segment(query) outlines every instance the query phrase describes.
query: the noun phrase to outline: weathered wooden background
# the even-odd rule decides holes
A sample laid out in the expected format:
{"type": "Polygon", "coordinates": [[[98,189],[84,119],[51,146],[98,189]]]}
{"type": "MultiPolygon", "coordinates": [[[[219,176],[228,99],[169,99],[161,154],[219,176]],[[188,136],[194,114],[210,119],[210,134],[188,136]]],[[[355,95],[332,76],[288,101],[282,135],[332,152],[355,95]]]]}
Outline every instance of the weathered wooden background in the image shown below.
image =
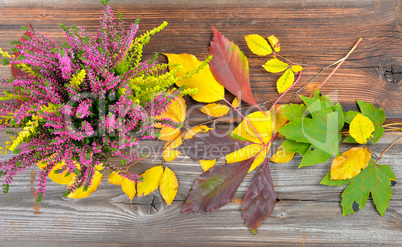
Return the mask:
{"type": "MultiPolygon", "coordinates": [[[[286,164],[271,164],[272,174],[279,201],[272,215],[263,222],[255,236],[242,223],[241,202],[252,176],[247,176],[230,203],[218,211],[201,215],[181,214],[181,209],[191,183],[202,171],[198,164],[181,157],[168,165],[179,176],[179,193],[171,206],[164,205],[157,192],[149,196],[135,199],[131,202],[118,186],[108,185],[106,175],[97,191],[87,198],[79,200],[66,199],[62,197],[64,186],[49,182],[46,196],[38,207],[34,201],[38,169],[35,167],[18,176],[7,195],[0,194],[0,246],[73,246],[168,245],[318,245],[402,245],[402,187],[399,183],[393,189],[393,198],[383,218],[376,212],[373,202],[369,201],[364,209],[351,216],[341,217],[340,195],[343,188],[322,186],[319,182],[329,169],[330,163],[301,169],[297,169],[300,157],[286,164]]],[[[213,26],[238,45],[249,58],[252,90],[259,103],[277,97],[274,83],[278,76],[265,72],[261,66],[268,58],[254,56],[248,49],[243,36],[256,32],[263,36],[276,35],[281,42],[281,55],[295,62],[308,64],[298,87],[311,79],[322,68],[343,57],[360,37],[364,39],[362,43],[325,86],[322,91],[340,102],[348,110],[357,109],[353,99],[365,100],[383,108],[389,121],[402,120],[402,0],[365,0],[355,1],[308,0],[304,1],[238,0],[197,1],[193,0],[151,0],[145,1],[111,0],[111,5],[115,12],[121,12],[128,23],[140,18],[140,31],[145,32],[165,20],[170,23],[163,32],[153,37],[145,52],[150,57],[154,52],[169,53],[193,53],[201,59],[207,56],[213,26]]],[[[30,23],[39,31],[61,44],[64,40],[58,23],[79,25],[91,32],[96,32],[102,7],[97,0],[0,0],[0,47],[10,51],[9,41],[18,39],[22,33],[20,26],[30,23]]],[[[391,165],[398,179],[402,180],[402,143],[394,146],[380,162],[391,165]]],[[[378,155],[402,133],[387,133],[373,149],[378,155]]],[[[141,173],[151,166],[162,163],[160,158],[140,163],[133,171],[141,173]]],[[[317,81],[301,93],[308,96],[329,72],[327,70],[317,81]]],[[[10,77],[9,67],[0,67],[1,77],[10,77]]],[[[193,123],[200,120],[201,115],[194,112],[190,119],[193,123]]],[[[158,148],[158,142],[148,142],[148,148],[158,148]]],[[[3,143],[6,138],[3,130],[0,138],[3,143]]],[[[348,149],[348,145],[341,145],[342,152],[348,149]]],[[[194,101],[188,100],[189,106],[194,105],[194,101]]],[[[290,95],[282,101],[289,102],[290,95]]],[[[279,146],[277,141],[272,148],[279,146]]]]}

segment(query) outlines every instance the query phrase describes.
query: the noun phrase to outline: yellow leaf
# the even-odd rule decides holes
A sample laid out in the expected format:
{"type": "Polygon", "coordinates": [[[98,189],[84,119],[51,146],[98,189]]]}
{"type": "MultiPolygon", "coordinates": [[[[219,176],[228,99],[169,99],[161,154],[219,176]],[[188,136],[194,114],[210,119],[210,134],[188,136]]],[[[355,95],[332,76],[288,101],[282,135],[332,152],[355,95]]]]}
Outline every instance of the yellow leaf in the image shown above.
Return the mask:
{"type": "Polygon", "coordinates": [[[202,168],[205,173],[207,171],[215,165],[216,161],[216,159],[212,160],[206,160],[200,159],[199,161],[202,168]]]}
{"type": "Polygon", "coordinates": [[[294,80],[294,74],[292,70],[291,69],[287,69],[283,75],[278,79],[277,84],[277,89],[280,94],[284,92],[293,84],[294,80]]]}
{"type": "Polygon", "coordinates": [[[278,52],[280,51],[280,44],[278,39],[273,35],[272,35],[268,37],[268,40],[270,44],[274,49],[277,53],[278,52]]]}
{"type": "Polygon", "coordinates": [[[226,160],[228,164],[237,162],[252,158],[253,157],[257,155],[264,147],[263,145],[255,144],[251,144],[227,155],[226,156],[226,160]]]}
{"type": "Polygon", "coordinates": [[[175,174],[172,170],[167,167],[166,167],[164,172],[160,181],[160,192],[163,198],[168,205],[171,205],[178,191],[178,181],[175,174]]]}
{"type": "MultiPolygon", "coordinates": [[[[266,143],[272,138],[272,134],[274,130],[274,123],[272,119],[271,114],[268,110],[265,115],[262,111],[256,111],[246,116],[246,119],[253,125],[256,130],[260,135],[265,143],[266,143]]],[[[247,123],[244,119],[233,131],[232,133],[248,140],[255,143],[261,143],[261,142],[258,136],[254,131],[252,127],[247,123]]]]}
{"type": "Polygon", "coordinates": [[[136,193],[135,182],[132,181],[124,177],[121,186],[121,187],[123,191],[130,199],[131,200],[133,199],[136,193]]]}
{"type": "Polygon", "coordinates": [[[202,126],[196,126],[192,128],[188,131],[186,133],[184,137],[184,139],[190,139],[195,135],[201,132],[204,133],[205,133],[212,129],[205,125],[200,125],[202,126]]]}
{"type": "Polygon", "coordinates": [[[173,127],[164,126],[166,127],[162,127],[161,131],[160,129],[160,134],[159,139],[161,140],[170,141],[174,140],[177,136],[179,136],[181,132],[180,129],[176,128],[171,128],[173,127]]]}
{"type": "Polygon", "coordinates": [[[291,68],[294,73],[301,72],[299,71],[303,70],[303,67],[299,65],[292,65],[291,68]]]}
{"type": "Polygon", "coordinates": [[[269,150],[269,146],[268,148],[266,148],[259,153],[253,162],[248,172],[248,173],[252,171],[260,165],[265,159],[267,154],[267,150],[269,150]]]}
{"type": "Polygon", "coordinates": [[[220,117],[225,115],[229,112],[229,108],[228,106],[217,103],[214,103],[203,106],[202,108],[199,109],[202,111],[202,112],[210,116],[215,117],[220,117]]]}
{"type": "MultiPolygon", "coordinates": [[[[103,174],[97,171],[96,171],[93,177],[91,187],[90,185],[86,191],[85,192],[83,187],[78,188],[77,190],[72,193],[71,192],[68,196],[69,198],[78,199],[88,197],[92,192],[96,191],[96,190],[98,186],[101,182],[101,177],[102,179],[103,174]]],[[[71,181],[70,184],[71,185],[74,181],[71,181]]]]}
{"type": "Polygon", "coordinates": [[[164,150],[162,154],[164,160],[168,162],[173,160],[177,158],[180,154],[181,152],[176,150],[172,150],[181,145],[182,145],[182,140],[181,136],[178,136],[177,138],[172,141],[165,143],[164,150]]]}
{"type": "Polygon", "coordinates": [[[276,58],[274,58],[269,60],[263,65],[262,65],[266,71],[273,73],[277,73],[281,72],[285,70],[289,67],[289,65],[276,58]]]}
{"type": "Polygon", "coordinates": [[[125,177],[120,176],[118,173],[114,172],[113,172],[109,174],[108,179],[108,183],[110,184],[121,185],[124,178],[125,177]]]}
{"type": "Polygon", "coordinates": [[[137,184],[138,196],[143,196],[147,195],[157,189],[160,183],[161,178],[163,173],[163,167],[161,166],[155,166],[145,171],[141,176],[143,178],[143,182],[138,182],[137,184]]]}
{"type": "Polygon", "coordinates": [[[372,133],[375,129],[373,124],[369,118],[361,114],[357,114],[354,118],[350,124],[349,131],[350,135],[356,140],[357,143],[364,144],[368,141],[366,140],[372,137],[372,133]]]}
{"type": "MultiPolygon", "coordinates": [[[[177,96],[165,109],[162,113],[161,115],[155,116],[155,119],[159,120],[160,119],[164,119],[168,118],[177,123],[183,123],[186,118],[186,108],[187,108],[186,104],[184,100],[181,96],[177,96]]],[[[157,124],[156,122],[155,127],[160,128],[164,127],[165,126],[158,123],[157,124]]]]}
{"type": "MultiPolygon", "coordinates": [[[[278,130],[288,122],[288,118],[284,115],[282,108],[282,105],[275,105],[275,128],[274,132],[278,132],[278,130]]],[[[279,137],[284,137],[280,134],[278,134],[279,137]]]]}
{"type": "Polygon", "coordinates": [[[295,152],[287,152],[281,145],[277,150],[275,154],[270,158],[270,161],[277,163],[284,163],[288,162],[294,158],[295,152]]]}
{"type": "Polygon", "coordinates": [[[332,163],[331,168],[331,172],[330,172],[332,180],[349,179],[355,176],[361,172],[361,169],[364,169],[368,165],[371,155],[369,151],[365,150],[361,147],[355,147],[345,152],[340,156],[335,157],[332,163]]]}
{"type": "MultiPolygon", "coordinates": [[[[64,176],[67,174],[67,170],[62,173],[56,174],[55,171],[62,168],[65,164],[65,162],[63,161],[61,162],[56,164],[53,169],[49,172],[48,177],[54,182],[60,184],[67,185],[71,183],[74,179],[76,175],[74,173],[70,173],[68,176],[64,176]]],[[[47,165],[42,161],[40,162],[38,162],[37,165],[42,171],[47,165]]]]}
{"type": "Polygon", "coordinates": [[[249,48],[253,53],[260,56],[264,56],[272,53],[272,50],[267,41],[261,36],[257,34],[253,34],[245,36],[246,41],[249,48]]]}
{"type": "Polygon", "coordinates": [[[232,103],[232,106],[236,108],[240,106],[241,100],[237,97],[235,97],[232,103]]]}
{"type": "MultiPolygon", "coordinates": [[[[185,85],[185,87],[190,89],[194,88],[198,88],[198,92],[190,95],[194,100],[201,102],[209,103],[214,102],[220,100],[224,98],[224,87],[217,82],[209,68],[207,64],[204,68],[190,78],[184,78],[176,82],[176,85],[179,87],[185,85]]],[[[177,72],[177,76],[184,77],[187,71],[191,71],[197,69],[202,63],[194,55],[188,54],[165,54],[168,58],[170,64],[182,64],[184,68],[177,72]]],[[[174,69],[174,66],[170,66],[170,69],[174,69]]]]}

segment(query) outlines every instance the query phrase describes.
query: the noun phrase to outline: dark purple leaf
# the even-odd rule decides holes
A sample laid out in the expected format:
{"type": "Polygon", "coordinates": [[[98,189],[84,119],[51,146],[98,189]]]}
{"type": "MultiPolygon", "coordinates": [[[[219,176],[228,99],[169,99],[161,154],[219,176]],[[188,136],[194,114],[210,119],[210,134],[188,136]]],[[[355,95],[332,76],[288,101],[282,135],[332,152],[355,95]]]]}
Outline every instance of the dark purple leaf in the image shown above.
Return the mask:
{"type": "Polygon", "coordinates": [[[243,201],[243,207],[242,207],[245,224],[249,229],[253,231],[261,225],[262,220],[269,216],[272,212],[275,206],[276,202],[276,196],[270,171],[268,157],[266,157],[264,163],[259,167],[254,176],[247,191],[243,201]]]}
{"type": "Polygon", "coordinates": [[[249,142],[240,140],[235,138],[230,135],[228,131],[222,130],[211,130],[206,133],[202,133],[198,134],[191,139],[187,140],[184,144],[176,148],[176,150],[180,151],[191,158],[193,160],[198,160],[202,159],[207,160],[212,160],[226,155],[244,147],[250,144],[249,142]]]}
{"type": "Polygon", "coordinates": [[[252,94],[249,79],[249,69],[247,57],[240,51],[239,47],[225,37],[215,29],[213,28],[214,32],[214,36],[209,49],[210,53],[213,57],[209,63],[211,71],[217,81],[233,94],[243,100],[253,105],[257,104],[252,94]]]}
{"type": "Polygon", "coordinates": [[[197,213],[211,211],[218,209],[229,202],[250,168],[254,158],[244,161],[213,167],[199,176],[192,185],[182,212],[190,212],[197,213]]]}

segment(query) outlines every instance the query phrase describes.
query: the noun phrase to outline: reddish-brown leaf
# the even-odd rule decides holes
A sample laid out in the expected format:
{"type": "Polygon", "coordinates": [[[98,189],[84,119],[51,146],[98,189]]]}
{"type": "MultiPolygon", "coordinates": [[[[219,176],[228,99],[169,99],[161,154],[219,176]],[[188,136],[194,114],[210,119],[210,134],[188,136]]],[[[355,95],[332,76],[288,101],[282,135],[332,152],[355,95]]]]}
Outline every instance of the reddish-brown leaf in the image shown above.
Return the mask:
{"type": "Polygon", "coordinates": [[[187,199],[182,212],[189,212],[198,213],[216,210],[228,203],[246,175],[254,159],[255,158],[235,163],[212,167],[206,172],[202,174],[194,181],[187,197],[187,199]]]}
{"type": "Polygon", "coordinates": [[[184,144],[174,149],[180,151],[184,154],[188,156],[193,160],[197,160],[197,161],[201,159],[206,160],[213,160],[220,157],[226,156],[226,155],[244,147],[250,144],[249,142],[233,138],[228,131],[215,129],[217,130],[211,130],[206,133],[201,133],[196,135],[191,139],[184,142],[184,144]]]}
{"type": "Polygon", "coordinates": [[[216,80],[234,95],[253,105],[257,104],[252,94],[249,79],[249,69],[247,57],[240,51],[239,47],[225,37],[215,29],[213,28],[214,32],[214,36],[209,49],[210,53],[213,57],[209,64],[212,72],[216,80]]]}
{"type": "Polygon", "coordinates": [[[276,202],[276,196],[270,171],[268,158],[266,158],[263,165],[260,166],[254,176],[247,191],[243,201],[243,207],[242,207],[245,224],[249,229],[253,231],[260,226],[262,220],[269,216],[273,210],[275,206],[276,202]]]}
{"type": "MultiPolygon", "coordinates": [[[[13,63],[11,66],[11,72],[12,76],[16,77],[17,76],[26,76],[29,75],[20,69],[15,67],[13,63]]],[[[31,31],[30,31],[32,27],[31,26],[29,23],[28,26],[30,30],[26,31],[22,37],[20,38],[20,42],[26,41],[25,37],[24,37],[25,35],[31,38],[32,38],[33,35],[31,31]]],[[[13,52],[13,54],[16,58],[17,57],[19,56],[21,52],[19,51],[17,52],[13,52]]],[[[16,48],[20,48],[21,47],[20,45],[16,45],[16,48]]]]}

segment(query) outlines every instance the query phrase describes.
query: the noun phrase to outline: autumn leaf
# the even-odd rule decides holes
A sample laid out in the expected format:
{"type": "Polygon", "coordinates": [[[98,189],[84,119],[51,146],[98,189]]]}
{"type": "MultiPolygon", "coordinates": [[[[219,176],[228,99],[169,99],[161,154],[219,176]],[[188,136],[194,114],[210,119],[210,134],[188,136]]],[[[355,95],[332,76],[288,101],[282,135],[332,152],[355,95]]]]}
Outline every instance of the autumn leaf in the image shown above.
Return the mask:
{"type": "Polygon", "coordinates": [[[212,160],[204,160],[200,159],[199,161],[202,168],[204,172],[208,171],[209,169],[215,165],[216,161],[216,159],[212,160]]]}
{"type": "Polygon", "coordinates": [[[300,65],[292,65],[291,68],[294,73],[297,73],[303,70],[303,67],[300,65]]]}
{"type": "Polygon", "coordinates": [[[171,205],[178,191],[178,182],[175,174],[172,170],[167,167],[166,167],[160,180],[160,192],[163,198],[168,205],[171,205]]]}
{"type": "Polygon", "coordinates": [[[112,184],[119,185],[121,185],[121,187],[123,191],[130,199],[131,200],[133,199],[136,193],[135,182],[132,181],[120,175],[116,172],[111,172],[108,177],[108,182],[112,184]]]}
{"type": "MultiPolygon", "coordinates": [[[[67,173],[69,172],[65,171],[61,173],[55,173],[55,171],[61,169],[64,165],[65,167],[65,162],[63,161],[58,163],[57,163],[49,173],[48,176],[53,182],[60,184],[67,185],[71,183],[69,182],[72,182],[76,176],[74,173],[70,173],[68,176],[67,173]]],[[[37,166],[42,170],[48,165],[43,161],[37,163],[37,166]]]]}
{"type": "Polygon", "coordinates": [[[247,57],[241,52],[238,46],[231,42],[215,29],[214,30],[214,36],[209,49],[210,53],[213,57],[209,64],[212,72],[217,81],[233,94],[250,104],[255,105],[257,104],[252,94],[249,79],[249,69],[247,57]]]}
{"type": "Polygon", "coordinates": [[[274,49],[277,52],[281,51],[280,50],[280,44],[278,38],[273,35],[271,35],[267,38],[270,44],[274,49]]]}
{"type": "MultiPolygon", "coordinates": [[[[224,89],[222,85],[216,80],[210,70],[209,65],[207,65],[202,69],[195,75],[189,78],[184,78],[176,82],[176,85],[180,87],[184,86],[189,89],[198,88],[198,92],[194,94],[189,94],[193,99],[200,102],[209,103],[214,102],[220,100],[224,98],[224,89]]],[[[185,77],[186,73],[193,70],[197,69],[202,63],[194,55],[188,54],[165,54],[168,58],[170,64],[169,68],[174,70],[175,66],[172,64],[182,64],[183,68],[177,72],[177,77],[185,77]]]]}
{"type": "Polygon", "coordinates": [[[256,172],[252,180],[244,198],[242,207],[243,213],[243,217],[246,225],[249,229],[253,231],[261,225],[262,220],[269,216],[272,212],[275,206],[276,202],[276,195],[270,171],[268,159],[266,158],[263,165],[260,166],[256,172]]]}
{"type": "Polygon", "coordinates": [[[125,177],[123,177],[116,172],[111,172],[108,177],[108,183],[110,184],[121,185],[124,178],[125,177]]]}
{"type": "Polygon", "coordinates": [[[215,166],[200,175],[192,185],[182,212],[190,212],[197,213],[211,211],[218,209],[228,203],[239,186],[251,166],[253,159],[243,161],[221,166],[215,166]]]}
{"type": "Polygon", "coordinates": [[[277,84],[277,90],[279,94],[283,93],[293,84],[294,80],[294,74],[292,70],[291,69],[287,69],[283,75],[278,79],[277,84]]]}
{"type": "MultiPolygon", "coordinates": [[[[184,122],[186,118],[186,108],[187,108],[186,104],[184,100],[181,96],[177,96],[165,109],[160,115],[154,117],[157,120],[169,119],[172,121],[178,124],[179,124],[184,122]]],[[[158,128],[161,128],[159,139],[163,140],[168,141],[174,140],[180,133],[180,129],[178,128],[174,128],[170,126],[162,125],[163,124],[157,122],[154,126],[158,128]]]]}
{"type": "Polygon", "coordinates": [[[358,143],[363,144],[367,143],[367,140],[372,137],[372,133],[373,133],[375,129],[373,124],[369,118],[364,116],[361,114],[357,114],[350,124],[349,131],[350,134],[358,143]]]}
{"type": "Polygon", "coordinates": [[[362,169],[366,168],[371,158],[371,154],[367,148],[355,147],[345,152],[341,155],[335,157],[332,163],[331,168],[331,180],[349,179],[355,176],[360,173],[362,169]]]}
{"type": "Polygon", "coordinates": [[[272,50],[268,43],[266,39],[265,39],[261,36],[257,34],[253,34],[245,36],[246,41],[249,48],[253,53],[260,56],[264,56],[268,55],[272,53],[272,50]]]}
{"type": "Polygon", "coordinates": [[[275,154],[270,158],[270,161],[272,161],[276,163],[284,163],[288,162],[293,159],[294,156],[296,152],[290,152],[286,151],[286,150],[283,146],[279,146],[275,154]]]}
{"type": "Polygon", "coordinates": [[[203,106],[204,107],[200,108],[201,112],[213,117],[220,117],[225,115],[229,112],[229,108],[228,106],[217,103],[213,103],[203,106]]]}
{"type": "Polygon", "coordinates": [[[278,73],[286,70],[287,68],[288,70],[289,65],[276,58],[274,58],[269,60],[263,65],[262,65],[266,71],[273,73],[278,73]]]}
{"type": "Polygon", "coordinates": [[[234,108],[238,108],[240,106],[241,100],[237,97],[235,97],[232,103],[232,105],[234,108]]]}
{"type": "MultiPolygon", "coordinates": [[[[68,195],[68,198],[79,199],[88,197],[92,192],[96,191],[96,190],[98,186],[101,182],[101,177],[102,179],[103,174],[97,171],[96,170],[91,180],[92,181],[90,186],[88,187],[86,191],[84,191],[84,187],[83,186],[79,188],[73,192],[68,195]]],[[[69,185],[72,185],[74,182],[75,181],[71,181],[69,185]]]]}
{"type": "Polygon", "coordinates": [[[184,136],[184,139],[190,139],[195,135],[199,133],[205,133],[212,129],[212,128],[209,127],[205,125],[199,125],[201,126],[196,126],[187,131],[184,136]]]}
{"type": "Polygon", "coordinates": [[[152,192],[158,188],[164,171],[162,166],[155,166],[145,171],[141,176],[142,178],[143,176],[143,182],[141,182],[137,183],[137,186],[138,196],[143,196],[147,195],[152,192]]]}
{"type": "Polygon", "coordinates": [[[174,140],[166,142],[164,146],[164,149],[162,155],[163,159],[168,162],[173,160],[175,159],[179,156],[181,152],[177,150],[173,150],[176,148],[181,145],[182,145],[182,140],[181,136],[177,136],[174,140]]]}
{"type": "MultiPolygon", "coordinates": [[[[284,113],[283,110],[286,106],[282,105],[275,105],[274,111],[275,119],[275,128],[274,132],[276,132],[289,121],[289,120],[284,113]]],[[[279,135],[280,137],[284,137],[280,134],[279,135]]]]}

